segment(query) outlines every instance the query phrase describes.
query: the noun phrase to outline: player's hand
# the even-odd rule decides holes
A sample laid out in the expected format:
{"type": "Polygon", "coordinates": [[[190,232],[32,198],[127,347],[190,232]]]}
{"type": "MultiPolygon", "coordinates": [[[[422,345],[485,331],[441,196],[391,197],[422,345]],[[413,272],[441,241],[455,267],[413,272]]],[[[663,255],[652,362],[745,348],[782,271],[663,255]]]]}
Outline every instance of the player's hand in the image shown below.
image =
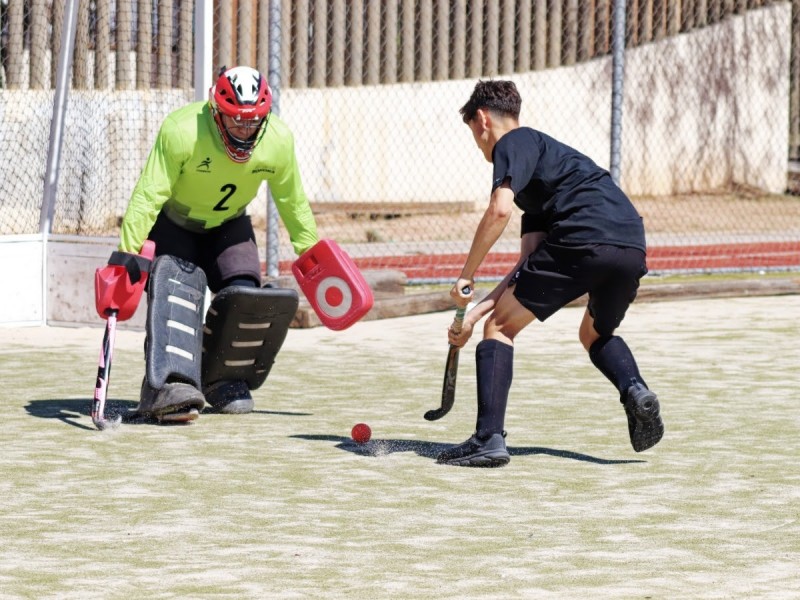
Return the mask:
{"type": "Polygon", "coordinates": [[[472,301],[474,294],[474,279],[459,278],[451,289],[450,294],[458,308],[464,308],[472,301]],[[465,294],[464,290],[468,290],[465,294]]]}
{"type": "Polygon", "coordinates": [[[448,328],[448,342],[452,345],[460,348],[466,344],[472,335],[474,327],[472,323],[469,319],[465,319],[461,327],[460,331],[456,332],[452,325],[448,328]]]}
{"type": "Polygon", "coordinates": [[[113,251],[107,263],[106,269],[117,267],[123,267],[126,271],[131,284],[137,284],[142,278],[143,273],[149,273],[152,263],[151,259],[138,254],[120,251],[113,251]]]}
{"type": "Polygon", "coordinates": [[[106,268],[112,268],[118,266],[124,267],[132,284],[138,283],[142,278],[143,273],[149,273],[155,256],[155,243],[148,239],[144,243],[139,253],[135,253],[121,250],[117,250],[113,251],[108,261],[106,268]]]}

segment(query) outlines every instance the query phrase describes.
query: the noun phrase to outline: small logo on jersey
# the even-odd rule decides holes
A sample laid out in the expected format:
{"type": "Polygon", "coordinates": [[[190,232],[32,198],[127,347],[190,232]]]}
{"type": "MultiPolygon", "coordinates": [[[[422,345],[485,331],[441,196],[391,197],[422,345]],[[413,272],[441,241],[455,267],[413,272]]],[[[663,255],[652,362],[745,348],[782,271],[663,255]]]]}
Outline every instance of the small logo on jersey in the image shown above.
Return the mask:
{"type": "Polygon", "coordinates": [[[260,173],[265,172],[269,174],[274,174],[275,172],[275,168],[273,167],[261,167],[253,169],[252,173],[257,174],[255,173],[260,173]]]}
{"type": "Polygon", "coordinates": [[[197,172],[202,172],[209,173],[211,170],[211,159],[209,156],[198,165],[196,169],[197,172]]]}

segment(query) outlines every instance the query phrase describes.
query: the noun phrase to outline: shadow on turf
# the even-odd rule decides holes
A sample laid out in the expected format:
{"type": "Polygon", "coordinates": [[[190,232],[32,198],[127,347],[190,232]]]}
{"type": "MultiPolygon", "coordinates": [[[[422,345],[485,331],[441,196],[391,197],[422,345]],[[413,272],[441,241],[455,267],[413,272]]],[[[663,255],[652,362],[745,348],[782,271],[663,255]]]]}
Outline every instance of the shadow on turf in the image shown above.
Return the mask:
{"type": "MultiPolygon", "coordinates": [[[[345,451],[364,456],[378,457],[399,452],[413,452],[422,457],[435,459],[440,453],[453,445],[443,443],[412,440],[388,440],[374,439],[364,444],[358,444],[348,437],[328,435],[294,435],[289,437],[313,441],[320,441],[337,442],[335,447],[345,451]]],[[[604,465],[643,463],[648,461],[638,459],[610,460],[570,451],[539,447],[508,447],[508,451],[511,456],[544,455],[590,463],[604,465]]]]}
{"type": "MultiPolygon", "coordinates": [[[[32,400],[25,407],[27,412],[32,416],[45,419],[56,419],[75,427],[88,430],[97,430],[93,424],[78,422],[91,415],[92,399],[45,399],[43,400],[32,400]]],[[[126,412],[136,406],[136,402],[120,400],[106,402],[106,416],[111,417],[126,412]]]]}
{"type": "MultiPolygon", "coordinates": [[[[84,418],[91,416],[92,399],[54,399],[32,400],[25,406],[27,413],[37,418],[50,419],[56,419],[64,423],[82,429],[96,431],[95,425],[81,422],[84,418]]],[[[156,424],[163,426],[175,426],[175,424],[159,423],[154,419],[148,419],[127,415],[138,406],[138,401],[120,400],[107,400],[106,405],[105,416],[110,419],[117,415],[123,415],[123,423],[131,425],[156,424]]],[[[252,414],[264,414],[290,416],[307,416],[312,413],[282,411],[254,410],[252,414]]],[[[206,406],[202,414],[217,414],[206,406]]]]}

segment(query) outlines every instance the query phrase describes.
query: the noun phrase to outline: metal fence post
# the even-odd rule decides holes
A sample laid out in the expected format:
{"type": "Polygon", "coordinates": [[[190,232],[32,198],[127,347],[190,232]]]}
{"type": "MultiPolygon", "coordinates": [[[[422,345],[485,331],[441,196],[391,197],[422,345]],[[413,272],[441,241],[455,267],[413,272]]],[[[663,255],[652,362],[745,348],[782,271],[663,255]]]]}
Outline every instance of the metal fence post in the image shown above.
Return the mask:
{"type": "MultiPolygon", "coordinates": [[[[268,80],[272,93],[272,110],[276,115],[280,114],[281,60],[281,0],[271,0],[269,6],[269,51],[268,80]]],[[[279,224],[277,208],[268,187],[267,194],[267,222],[266,259],[266,274],[270,277],[277,277],[279,273],[279,224]]]]}
{"type": "Polygon", "coordinates": [[[624,81],[625,43],[626,19],[626,0],[614,0],[612,34],[612,83],[610,161],[610,173],[615,183],[620,186],[621,168],[621,139],[623,104],[624,97],[623,93],[624,81]]]}
{"type": "Polygon", "coordinates": [[[194,25],[195,33],[194,82],[195,92],[194,96],[196,101],[208,99],[209,90],[212,84],[213,70],[213,0],[196,0],[195,5],[194,25]]]}
{"type": "Polygon", "coordinates": [[[56,200],[65,117],[76,33],[79,0],[69,0],[66,4],[64,9],[62,43],[60,48],[56,76],[56,86],[53,105],[53,113],[50,129],[48,154],[45,173],[43,197],[40,215],[40,233],[47,235],[51,230],[56,200]]]}

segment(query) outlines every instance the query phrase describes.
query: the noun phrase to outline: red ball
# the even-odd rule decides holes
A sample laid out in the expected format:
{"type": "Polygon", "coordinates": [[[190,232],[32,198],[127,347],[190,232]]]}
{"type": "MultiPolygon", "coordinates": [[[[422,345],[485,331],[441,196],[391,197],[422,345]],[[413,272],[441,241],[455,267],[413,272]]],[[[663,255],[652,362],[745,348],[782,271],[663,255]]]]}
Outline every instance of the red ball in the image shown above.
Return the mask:
{"type": "Polygon", "coordinates": [[[366,443],[370,440],[371,436],[371,429],[367,424],[363,423],[359,423],[354,425],[351,431],[351,436],[354,441],[360,444],[366,443]]]}

